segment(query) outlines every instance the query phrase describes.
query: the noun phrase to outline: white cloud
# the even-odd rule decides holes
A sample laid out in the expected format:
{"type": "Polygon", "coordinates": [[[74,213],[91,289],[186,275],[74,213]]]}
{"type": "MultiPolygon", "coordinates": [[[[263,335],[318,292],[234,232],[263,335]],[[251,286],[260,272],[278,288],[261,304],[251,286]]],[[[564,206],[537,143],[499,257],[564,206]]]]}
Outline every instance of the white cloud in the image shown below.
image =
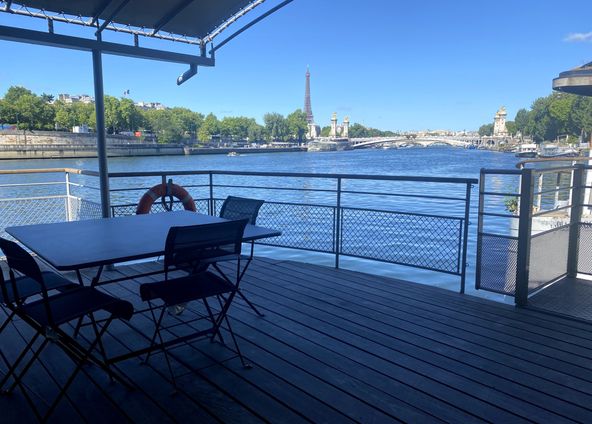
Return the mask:
{"type": "Polygon", "coordinates": [[[579,32],[581,33],[570,33],[564,40],[564,41],[571,42],[592,42],[592,32],[584,33],[579,32]]]}

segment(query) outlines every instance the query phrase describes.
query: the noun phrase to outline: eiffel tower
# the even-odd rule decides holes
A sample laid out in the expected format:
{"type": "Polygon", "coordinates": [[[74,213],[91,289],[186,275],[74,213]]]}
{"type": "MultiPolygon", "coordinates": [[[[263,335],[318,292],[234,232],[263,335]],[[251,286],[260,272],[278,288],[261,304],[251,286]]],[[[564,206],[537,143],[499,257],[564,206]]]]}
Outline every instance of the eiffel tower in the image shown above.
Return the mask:
{"type": "Polygon", "coordinates": [[[306,117],[308,124],[312,124],[314,123],[314,119],[311,106],[310,87],[310,74],[309,69],[307,66],[306,77],[305,91],[304,112],[306,113],[306,117]]]}

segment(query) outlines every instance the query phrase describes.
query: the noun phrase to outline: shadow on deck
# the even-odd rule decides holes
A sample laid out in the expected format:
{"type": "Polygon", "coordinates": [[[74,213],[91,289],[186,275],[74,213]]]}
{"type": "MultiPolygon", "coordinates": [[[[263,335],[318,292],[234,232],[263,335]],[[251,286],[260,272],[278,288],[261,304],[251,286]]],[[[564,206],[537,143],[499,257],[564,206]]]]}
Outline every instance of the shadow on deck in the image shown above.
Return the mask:
{"type": "MultiPolygon", "coordinates": [[[[233,304],[230,315],[242,350],[254,367],[246,371],[221,344],[200,340],[173,349],[180,392],[173,396],[162,354],[155,354],[148,365],[141,365],[139,358],[123,362],[117,367],[139,385],[137,390],[129,392],[119,385],[111,384],[103,374],[90,366],[69,392],[72,402],[79,406],[82,417],[64,400],[52,419],[56,422],[213,422],[349,422],[430,421],[469,422],[485,421],[496,422],[592,422],[592,325],[505,305],[432,287],[349,271],[299,263],[261,259],[254,261],[242,284],[244,292],[266,315],[259,318],[239,299],[233,304]]],[[[48,350],[26,381],[40,399],[53,390],[46,373],[58,376],[70,363],[55,347],[48,350]]],[[[32,418],[20,392],[0,399],[1,422],[22,422],[32,418]]],[[[120,352],[146,341],[119,322],[106,339],[108,352],[120,352]]],[[[6,354],[14,355],[28,329],[19,324],[6,333],[1,345],[6,354]]],[[[137,280],[105,287],[108,292],[139,304],[137,280]]],[[[156,267],[154,263],[117,267],[111,274],[132,274],[156,267]]],[[[146,315],[132,318],[136,326],[151,328],[146,315]]]]}

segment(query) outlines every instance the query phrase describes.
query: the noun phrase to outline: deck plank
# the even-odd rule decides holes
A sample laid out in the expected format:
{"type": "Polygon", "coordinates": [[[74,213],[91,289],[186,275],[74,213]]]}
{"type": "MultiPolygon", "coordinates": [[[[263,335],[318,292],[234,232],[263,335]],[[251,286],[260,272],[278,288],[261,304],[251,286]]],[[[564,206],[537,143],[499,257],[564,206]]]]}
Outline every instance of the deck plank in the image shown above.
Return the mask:
{"type": "MultiPolygon", "coordinates": [[[[256,259],[242,283],[243,291],[266,315],[260,318],[238,299],[229,312],[241,349],[254,368],[246,371],[227,348],[201,339],[172,349],[174,371],[179,374],[179,394],[171,396],[171,381],[161,354],[156,353],[146,366],[135,358],[119,364],[117,368],[140,387],[132,392],[111,384],[99,370],[89,369],[89,374],[106,393],[94,387],[88,376],[80,376],[70,394],[85,412],[80,418],[65,401],[56,412],[54,421],[85,422],[180,422],[189,420],[203,422],[474,422],[592,422],[592,325],[422,285],[362,273],[288,261],[256,259]]],[[[117,322],[110,329],[106,345],[110,352],[122,353],[146,343],[146,338],[117,322]]],[[[159,276],[151,276],[102,287],[105,291],[143,306],[138,297],[139,283],[158,280],[159,276]]],[[[0,422],[12,423],[28,409],[18,391],[10,398],[0,396],[0,407],[11,411],[0,416],[0,422]]],[[[104,278],[129,276],[162,266],[154,263],[138,263],[104,271],[104,278]]],[[[42,396],[51,391],[46,370],[39,366],[28,377],[27,383],[42,396]]],[[[42,359],[49,372],[59,374],[69,367],[58,352],[49,352],[42,359]]],[[[12,328],[2,336],[15,345],[1,344],[2,351],[13,356],[22,340],[12,328]]],[[[132,324],[148,333],[152,324],[145,313],[133,317],[132,324]]],[[[177,326],[166,333],[170,338],[191,328],[177,326]]],[[[186,317],[201,311],[199,305],[190,304],[186,317]]],[[[91,278],[95,270],[87,270],[84,275],[91,278]]]]}

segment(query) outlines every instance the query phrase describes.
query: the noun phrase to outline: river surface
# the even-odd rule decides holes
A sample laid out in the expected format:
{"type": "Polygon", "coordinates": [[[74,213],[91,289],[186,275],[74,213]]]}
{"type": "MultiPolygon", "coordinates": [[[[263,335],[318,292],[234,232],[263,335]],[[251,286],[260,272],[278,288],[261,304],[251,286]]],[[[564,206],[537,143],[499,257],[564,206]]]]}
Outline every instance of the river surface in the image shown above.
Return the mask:
{"type": "MultiPolygon", "coordinates": [[[[495,168],[514,169],[517,161],[513,154],[495,152],[444,147],[433,148],[379,149],[311,153],[305,152],[249,154],[232,157],[220,155],[168,156],[155,157],[109,158],[109,172],[201,170],[256,171],[283,172],[358,174],[479,178],[480,168],[495,168]]],[[[457,216],[462,215],[463,208],[461,201],[453,205],[441,199],[431,201],[415,197],[395,197],[358,194],[344,197],[343,201],[346,206],[381,209],[387,206],[399,211],[457,216]]],[[[334,194],[316,190],[334,187],[334,181],[302,180],[281,181],[271,183],[280,186],[312,189],[308,192],[294,192],[287,190],[267,191],[263,194],[255,189],[245,189],[237,193],[236,188],[216,193],[216,197],[230,193],[288,202],[295,201],[322,205],[334,203],[334,194]]],[[[458,277],[428,272],[414,268],[344,257],[341,263],[344,267],[458,289],[458,277]]],[[[375,192],[423,195],[438,197],[464,197],[464,187],[438,184],[368,182],[362,183],[352,181],[344,184],[344,189],[375,192]]],[[[0,161],[0,169],[53,168],[70,167],[97,171],[97,159],[47,159],[43,160],[14,160],[0,161]]],[[[334,259],[331,255],[289,249],[273,250],[262,245],[256,253],[331,265],[334,259]]],[[[469,243],[467,287],[474,286],[475,250],[478,189],[474,186],[472,193],[471,221],[469,243]]],[[[118,179],[110,184],[112,188],[124,188],[132,186],[148,187],[160,181],[144,181],[140,179],[118,179]]],[[[115,203],[135,203],[142,192],[120,192],[114,194],[115,203]]],[[[48,176],[19,176],[3,178],[2,183],[47,181],[48,176]]],[[[237,185],[246,181],[238,177],[218,177],[218,184],[237,185]]],[[[181,185],[202,184],[204,177],[177,180],[181,185]]],[[[270,180],[251,178],[246,185],[255,186],[265,183],[269,186],[270,180]]],[[[517,187],[507,187],[508,183],[500,181],[497,188],[501,191],[513,190],[517,187]]],[[[499,227],[508,226],[507,221],[493,222],[499,227]]],[[[95,178],[93,185],[99,185],[95,178]]],[[[8,197],[4,191],[2,197],[8,197]]]]}

